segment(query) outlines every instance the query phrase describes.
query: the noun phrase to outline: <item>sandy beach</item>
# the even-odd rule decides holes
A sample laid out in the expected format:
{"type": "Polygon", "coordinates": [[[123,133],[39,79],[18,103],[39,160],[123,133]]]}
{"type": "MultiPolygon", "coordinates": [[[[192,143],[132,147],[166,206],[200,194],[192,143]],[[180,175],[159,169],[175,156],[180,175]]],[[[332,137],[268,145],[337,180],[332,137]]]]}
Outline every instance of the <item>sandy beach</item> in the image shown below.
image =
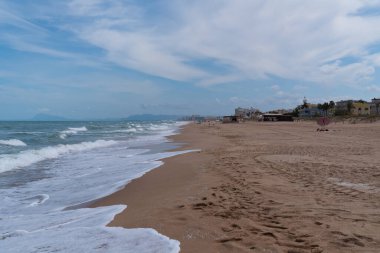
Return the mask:
{"type": "Polygon", "coordinates": [[[331,124],[328,132],[316,132],[318,126],[313,122],[248,122],[239,124],[217,124],[213,126],[194,124],[186,125],[180,134],[172,137],[174,142],[184,143],[181,149],[198,149],[202,151],[189,153],[165,159],[164,165],[129,183],[124,189],[96,202],[93,206],[99,206],[124,203],[128,205],[127,209],[116,217],[108,226],[120,226],[128,228],[145,227],[153,228],[162,234],[181,242],[181,252],[285,252],[289,253],[346,252],[380,252],[380,124],[331,124]]]}

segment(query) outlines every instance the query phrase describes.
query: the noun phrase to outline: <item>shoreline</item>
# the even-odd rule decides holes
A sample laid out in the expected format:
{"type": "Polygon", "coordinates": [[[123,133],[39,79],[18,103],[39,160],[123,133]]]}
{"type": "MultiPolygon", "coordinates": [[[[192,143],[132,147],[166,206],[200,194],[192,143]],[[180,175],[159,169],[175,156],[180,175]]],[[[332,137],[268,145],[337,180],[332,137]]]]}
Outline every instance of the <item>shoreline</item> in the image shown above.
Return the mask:
{"type": "Polygon", "coordinates": [[[360,190],[348,187],[367,183],[376,189],[380,186],[379,170],[380,158],[379,145],[374,139],[380,132],[378,124],[372,125],[358,124],[354,125],[340,124],[332,124],[329,132],[317,133],[315,124],[307,122],[281,123],[247,123],[239,124],[218,124],[211,126],[192,124],[184,126],[180,133],[169,137],[173,142],[184,144],[178,150],[201,149],[201,152],[191,152],[163,159],[164,164],[133,180],[121,190],[95,202],[91,207],[119,204],[129,205],[122,213],[118,214],[108,226],[119,226],[127,228],[152,228],[172,239],[180,241],[181,252],[375,252],[380,246],[379,230],[380,219],[376,214],[380,204],[379,192],[360,190]],[[330,178],[337,178],[341,181],[335,181],[330,178]]]}
{"type": "MultiPolygon", "coordinates": [[[[146,173],[141,177],[134,179],[130,182],[122,189],[112,194],[95,201],[88,207],[95,207],[119,204],[127,205],[127,208],[121,213],[115,216],[113,220],[107,226],[115,227],[134,228],[152,228],[156,230],[161,234],[173,239],[180,241],[181,252],[191,252],[195,251],[202,252],[207,249],[210,252],[214,251],[214,247],[210,247],[209,240],[199,240],[191,235],[191,230],[197,231],[197,228],[186,231],[186,226],[178,227],[178,223],[185,223],[189,220],[197,220],[201,214],[196,214],[195,217],[183,217],[179,214],[186,205],[183,199],[183,193],[189,200],[199,198],[197,191],[200,184],[198,174],[199,162],[206,163],[211,159],[201,151],[194,151],[162,159],[162,165],[146,173]],[[165,212],[170,210],[174,216],[178,216],[175,220],[171,220],[171,216],[165,212]],[[168,218],[165,222],[160,221],[164,215],[168,218]],[[192,160],[197,161],[193,163],[188,163],[192,160]],[[182,168],[187,170],[180,170],[177,168],[182,168]],[[162,196],[170,196],[168,199],[162,196]]],[[[198,136],[194,139],[194,122],[181,127],[178,133],[167,137],[177,147],[168,151],[173,152],[199,149],[199,146],[194,144],[200,141],[203,136],[198,136]]],[[[215,241],[215,235],[211,237],[211,241],[215,241]]],[[[207,139],[206,143],[212,144],[207,139]]]]}

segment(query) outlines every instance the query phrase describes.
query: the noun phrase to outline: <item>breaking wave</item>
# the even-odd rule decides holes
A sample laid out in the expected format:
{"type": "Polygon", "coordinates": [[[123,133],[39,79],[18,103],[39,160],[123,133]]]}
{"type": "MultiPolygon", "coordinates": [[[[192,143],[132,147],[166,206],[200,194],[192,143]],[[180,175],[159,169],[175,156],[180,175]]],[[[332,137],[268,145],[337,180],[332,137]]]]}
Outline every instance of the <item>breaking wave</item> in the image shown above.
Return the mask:
{"type": "Polygon", "coordinates": [[[61,139],[64,139],[69,135],[77,134],[79,132],[84,132],[88,130],[85,126],[81,127],[73,128],[75,127],[69,127],[69,128],[65,130],[60,132],[60,135],[59,135],[61,139]]]}
{"type": "Polygon", "coordinates": [[[16,139],[12,139],[8,140],[0,140],[0,145],[16,146],[27,146],[27,144],[20,140],[16,139]]]}
{"type": "Polygon", "coordinates": [[[84,142],[76,144],[66,145],[49,146],[38,150],[26,150],[21,152],[17,154],[0,155],[0,173],[12,170],[17,169],[48,159],[52,159],[68,153],[88,150],[96,148],[105,147],[113,145],[118,142],[110,140],[109,141],[103,140],[98,140],[93,142],[84,142]]]}

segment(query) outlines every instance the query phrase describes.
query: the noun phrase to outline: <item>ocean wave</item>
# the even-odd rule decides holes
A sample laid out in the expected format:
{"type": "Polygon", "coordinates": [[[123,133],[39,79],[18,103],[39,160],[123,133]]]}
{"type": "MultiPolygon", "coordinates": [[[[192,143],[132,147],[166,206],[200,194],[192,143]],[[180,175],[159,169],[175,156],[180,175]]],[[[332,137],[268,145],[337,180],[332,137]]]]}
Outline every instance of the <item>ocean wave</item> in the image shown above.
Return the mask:
{"type": "Polygon", "coordinates": [[[129,128],[127,129],[122,129],[107,131],[104,132],[106,133],[133,133],[138,132],[138,129],[134,128],[129,128]]]}
{"type": "Polygon", "coordinates": [[[60,132],[60,138],[63,139],[64,139],[69,135],[77,134],[79,132],[84,132],[88,130],[85,126],[81,127],[76,127],[78,128],[73,127],[69,127],[69,128],[65,130],[60,132]]]}
{"type": "Polygon", "coordinates": [[[17,154],[0,155],[0,173],[12,170],[21,168],[47,159],[52,159],[68,153],[75,152],[84,151],[96,148],[105,147],[113,145],[117,143],[116,141],[108,140],[99,140],[92,142],[84,142],[76,144],[66,145],[61,144],[56,146],[50,146],[37,150],[26,150],[21,152],[17,154]]]}
{"type": "Polygon", "coordinates": [[[127,132],[131,133],[139,131],[135,128],[130,128],[122,131],[123,132],[127,132]]]}
{"type": "Polygon", "coordinates": [[[16,146],[27,146],[27,144],[20,140],[16,139],[12,139],[8,140],[0,140],[0,145],[16,146]]]}
{"type": "Polygon", "coordinates": [[[158,131],[166,130],[170,129],[170,125],[167,124],[155,125],[152,124],[149,128],[149,130],[158,131]]]}

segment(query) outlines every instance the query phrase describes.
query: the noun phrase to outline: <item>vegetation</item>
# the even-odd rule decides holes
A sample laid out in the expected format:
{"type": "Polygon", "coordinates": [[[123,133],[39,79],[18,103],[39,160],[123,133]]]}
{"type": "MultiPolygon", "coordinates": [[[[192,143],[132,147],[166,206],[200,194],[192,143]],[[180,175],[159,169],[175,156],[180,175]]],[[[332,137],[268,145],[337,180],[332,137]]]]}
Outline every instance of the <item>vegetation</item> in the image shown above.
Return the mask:
{"type": "Polygon", "coordinates": [[[299,112],[300,110],[305,108],[309,108],[309,105],[306,98],[304,96],[303,103],[302,105],[298,105],[295,109],[294,108],[291,114],[293,117],[297,117],[299,116],[299,112]]]}
{"type": "MultiPolygon", "coordinates": [[[[330,112],[334,111],[334,116],[345,116],[350,117],[352,114],[353,109],[355,109],[355,107],[354,102],[359,103],[368,103],[362,99],[354,101],[355,100],[346,100],[346,106],[345,108],[337,107],[335,102],[333,101],[322,103],[317,104],[317,108],[324,113],[322,113],[321,114],[323,115],[328,115],[328,112],[330,112]]],[[[292,112],[291,115],[295,117],[299,117],[299,114],[302,109],[308,108],[311,106],[310,105],[305,97],[304,96],[303,103],[295,107],[292,112]]],[[[374,110],[377,116],[380,112],[380,104],[376,103],[374,110]]]]}
{"type": "Polygon", "coordinates": [[[351,115],[352,109],[354,108],[353,101],[348,101],[347,106],[347,114],[350,115],[351,115]]]}
{"type": "Polygon", "coordinates": [[[308,108],[309,108],[309,104],[307,102],[306,96],[305,98],[304,96],[303,103],[301,106],[301,109],[308,108]]]}
{"type": "Polygon", "coordinates": [[[302,109],[300,105],[298,106],[294,109],[293,110],[291,114],[293,117],[298,117],[299,115],[299,111],[302,109]]]}
{"type": "Polygon", "coordinates": [[[334,101],[330,101],[329,103],[326,102],[322,104],[318,104],[317,107],[319,109],[323,111],[326,116],[329,109],[330,110],[334,109],[335,105],[335,102],[334,101]]]}

